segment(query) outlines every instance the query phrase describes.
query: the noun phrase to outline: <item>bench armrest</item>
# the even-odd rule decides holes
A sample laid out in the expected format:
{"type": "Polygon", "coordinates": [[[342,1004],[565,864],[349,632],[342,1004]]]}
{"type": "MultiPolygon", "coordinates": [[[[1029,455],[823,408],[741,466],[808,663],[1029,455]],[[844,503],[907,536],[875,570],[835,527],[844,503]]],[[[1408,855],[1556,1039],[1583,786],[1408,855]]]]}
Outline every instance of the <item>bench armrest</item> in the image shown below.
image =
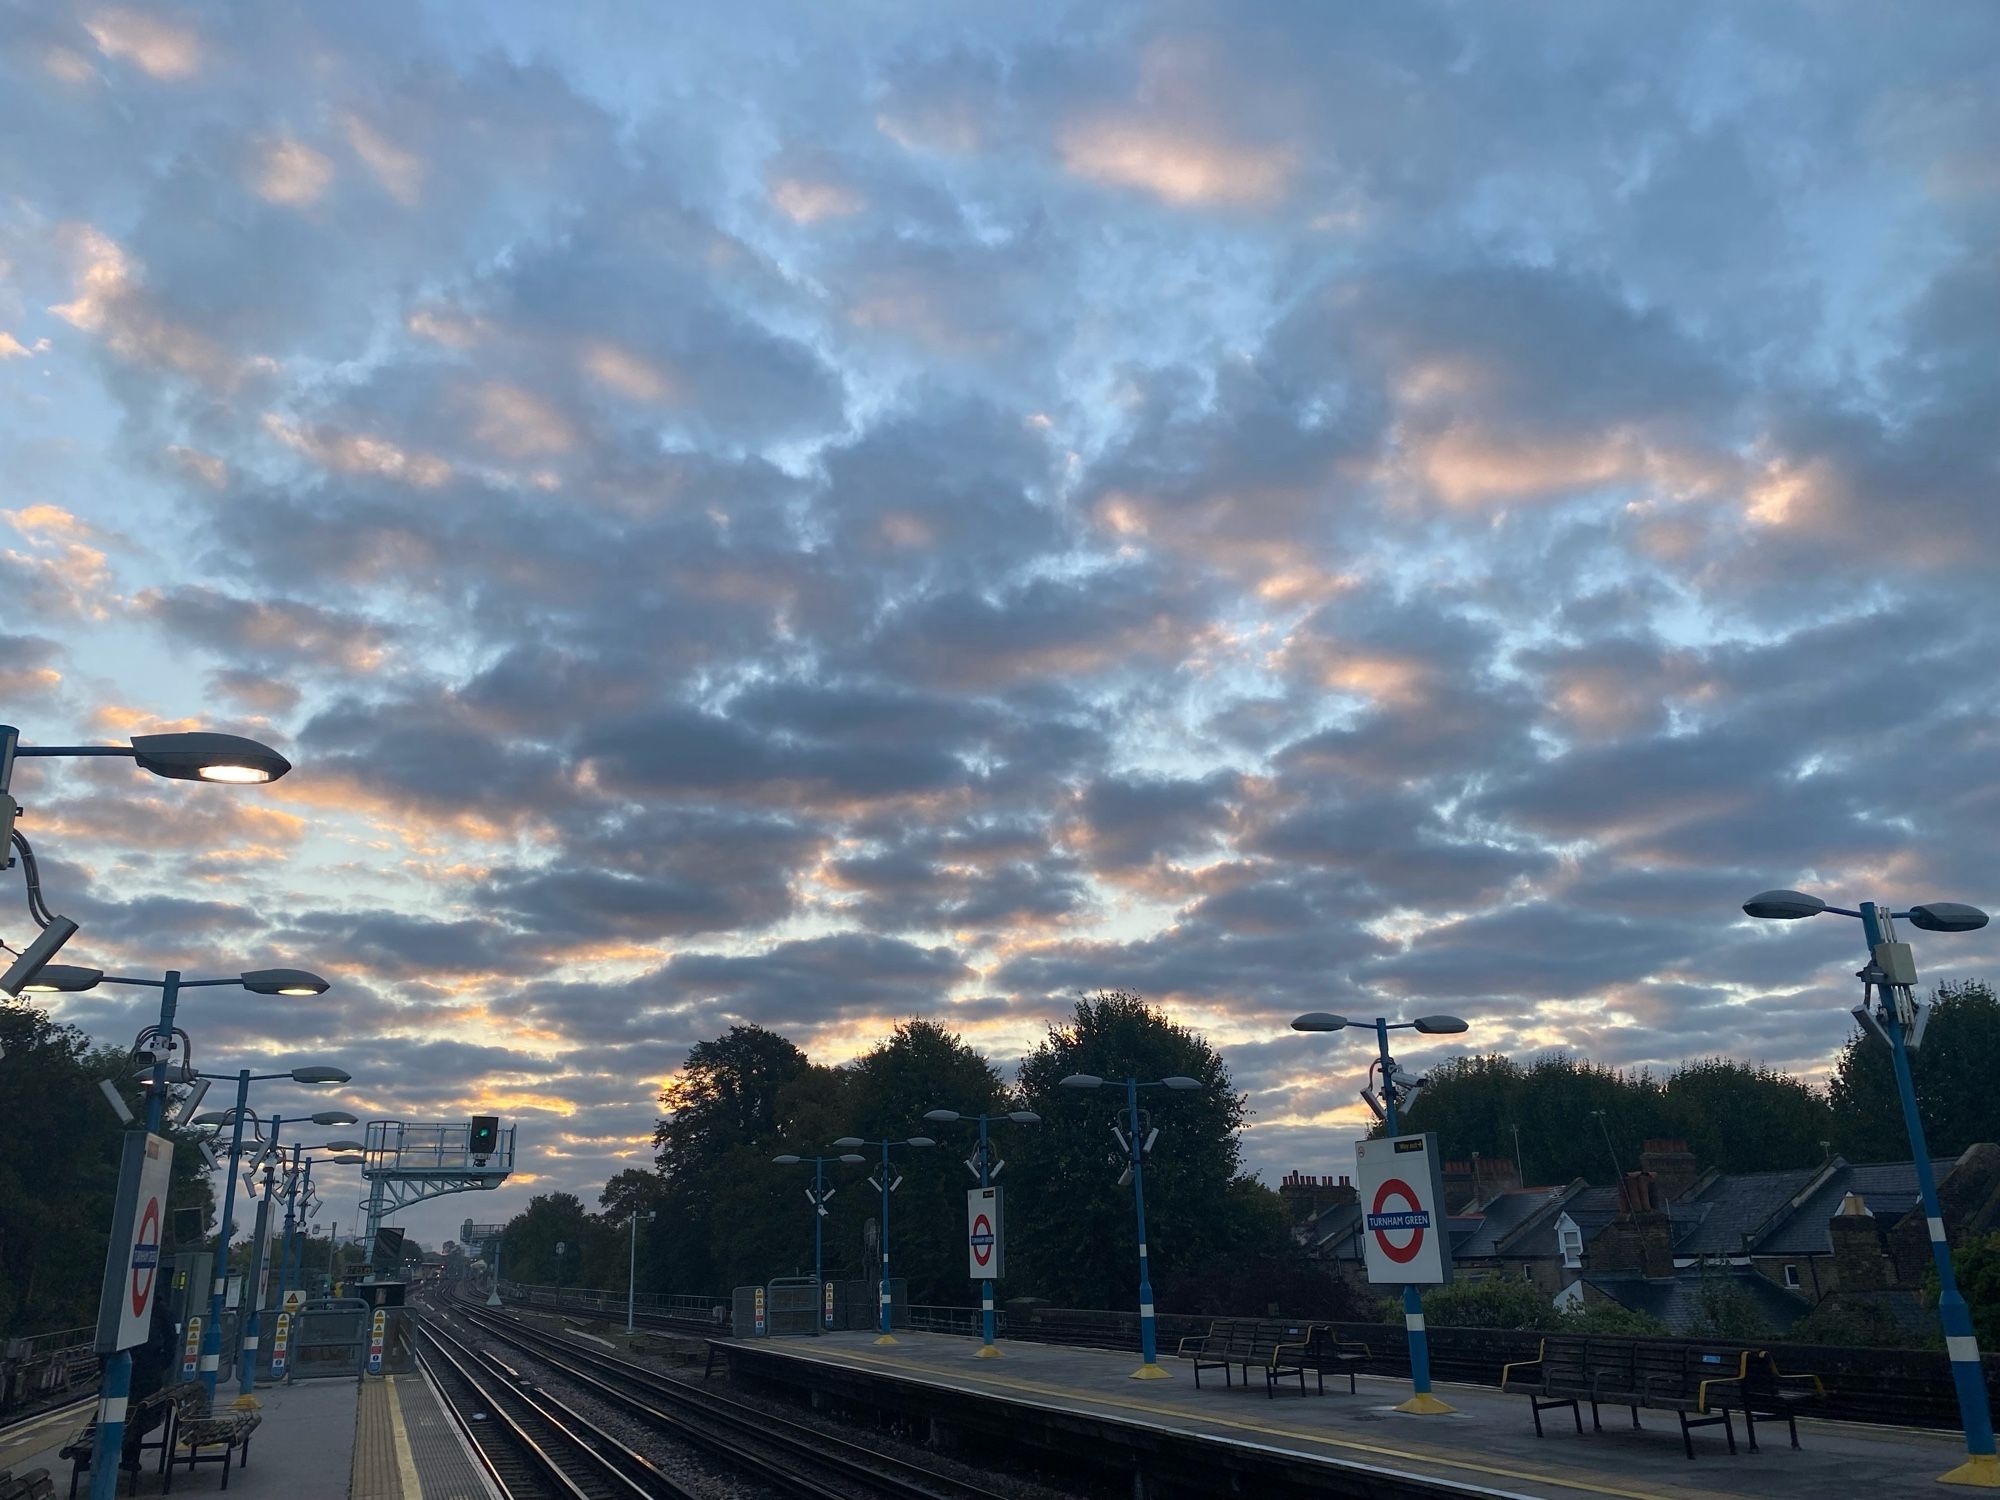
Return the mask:
{"type": "Polygon", "coordinates": [[[1774,1381],[1782,1387],[1788,1384],[1804,1389],[1810,1389],[1816,1397],[1824,1399],[1826,1395],[1826,1388],[1822,1379],[1817,1374],[1783,1372],[1777,1368],[1774,1361],[1770,1361],[1770,1373],[1774,1381]]]}
{"type": "Polygon", "coordinates": [[[1747,1377],[1750,1353],[1746,1350],[1740,1355],[1738,1369],[1734,1375],[1725,1377],[1720,1376],[1701,1381],[1697,1387],[1696,1396],[1698,1412],[1707,1413],[1710,1387],[1737,1386],[1736,1396],[1740,1404],[1743,1398],[1742,1383],[1747,1377]]]}
{"type": "Polygon", "coordinates": [[[1204,1352],[1209,1335],[1184,1335],[1179,1341],[1176,1352],[1178,1356],[1183,1357],[1204,1352]]]}
{"type": "Polygon", "coordinates": [[[1372,1357],[1372,1349],[1363,1341],[1335,1338],[1328,1341],[1329,1352],[1339,1355],[1354,1355],[1362,1357],[1372,1357]]]}
{"type": "Polygon", "coordinates": [[[1281,1356],[1288,1350],[1301,1351],[1301,1360],[1304,1356],[1304,1352],[1309,1350],[1313,1340],[1307,1339],[1291,1342],[1278,1342],[1273,1344],[1268,1364],[1274,1367],[1280,1363],[1281,1356]]]}
{"type": "Polygon", "coordinates": [[[1504,1365],[1501,1374],[1501,1383],[1504,1387],[1514,1369],[1538,1368],[1544,1364],[1546,1353],[1546,1340],[1542,1340],[1538,1345],[1538,1353],[1534,1360],[1512,1362],[1504,1365]]]}

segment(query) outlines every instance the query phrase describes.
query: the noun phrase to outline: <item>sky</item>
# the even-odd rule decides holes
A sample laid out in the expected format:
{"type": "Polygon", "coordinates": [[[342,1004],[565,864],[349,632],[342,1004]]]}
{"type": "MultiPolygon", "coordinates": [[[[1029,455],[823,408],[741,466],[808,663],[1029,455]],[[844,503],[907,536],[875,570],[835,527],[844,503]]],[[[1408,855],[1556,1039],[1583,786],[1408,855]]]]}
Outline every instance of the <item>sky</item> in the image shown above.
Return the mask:
{"type": "MultiPolygon", "coordinates": [[[[201,990],[181,1010],[203,1067],[340,1062],[355,1082],[311,1104],[415,1122],[495,1110],[520,1127],[520,1171],[497,1195],[441,1199],[402,1221],[427,1240],[649,1161],[657,1094],[696,1041],[755,1022],[838,1064],[914,1015],[950,1024],[1007,1070],[1085,990],[1132,989],[1209,1036],[1251,1099],[1244,1160],[1263,1177],[1346,1169],[1367,1045],[1288,1031],[1296,1012],[1464,1015],[1471,1032],[1404,1050],[1419,1066],[1466,1051],[1570,1051],[1622,1068],[1721,1054],[1820,1076],[1851,1026],[1858,923],[1753,924],[1738,904],[1771,885],[1858,900],[1995,902],[1995,431],[2000,429],[2000,11],[1939,0],[1921,18],[1866,4],[1151,3],[571,5],[243,2],[0,5],[0,699],[30,745],[202,725],[269,740],[297,769],[263,790],[162,783],[115,760],[23,763],[16,781],[51,906],[83,924],[63,959],[137,975],[298,964],[334,981],[320,1002],[201,990]]],[[[107,988],[47,1004],[106,1040],[138,1031],[148,992],[107,988]]],[[[1985,933],[1921,941],[1925,981],[1993,973],[1985,933]]],[[[0,887],[0,937],[30,936],[15,872],[0,887]]]]}

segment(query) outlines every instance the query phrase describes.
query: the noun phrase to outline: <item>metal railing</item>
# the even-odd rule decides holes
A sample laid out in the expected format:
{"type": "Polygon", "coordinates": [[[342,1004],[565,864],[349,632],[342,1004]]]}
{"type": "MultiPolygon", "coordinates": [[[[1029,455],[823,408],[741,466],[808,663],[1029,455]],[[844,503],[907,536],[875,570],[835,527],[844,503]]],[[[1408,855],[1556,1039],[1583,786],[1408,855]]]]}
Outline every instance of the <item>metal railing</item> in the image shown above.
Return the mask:
{"type": "Polygon", "coordinates": [[[6,1340],[0,1347],[0,1412],[62,1392],[96,1377],[97,1359],[94,1349],[95,1326],[87,1326],[6,1340]]]}

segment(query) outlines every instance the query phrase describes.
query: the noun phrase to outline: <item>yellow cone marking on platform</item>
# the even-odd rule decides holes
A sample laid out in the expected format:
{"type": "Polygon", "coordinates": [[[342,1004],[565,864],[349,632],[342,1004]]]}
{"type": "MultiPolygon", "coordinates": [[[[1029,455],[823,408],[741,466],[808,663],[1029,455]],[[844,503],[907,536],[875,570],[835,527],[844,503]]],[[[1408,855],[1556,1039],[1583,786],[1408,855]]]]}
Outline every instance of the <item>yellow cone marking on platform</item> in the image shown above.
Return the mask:
{"type": "MultiPolygon", "coordinates": [[[[1668,1491],[1644,1491],[1612,1487],[1581,1480],[1475,1462],[1226,1417],[1201,1415],[1179,1408],[1072,1388],[1050,1387],[994,1375],[981,1375],[982,1383],[1060,1399],[1072,1407],[1078,1399],[1183,1420],[1191,1418],[1208,1424],[1320,1444],[1370,1455],[1471,1471],[1506,1479],[1550,1485],[1623,1500],[1731,1500],[1712,1491],[1699,1491],[1681,1487],[1668,1491]]],[[[921,1368],[898,1364],[885,1366],[906,1379],[921,1368]]],[[[826,1356],[801,1355],[795,1357],[831,1363],[826,1356]]],[[[873,1361],[871,1356],[855,1350],[854,1358],[873,1361]]]]}
{"type": "Polygon", "coordinates": [[[390,1374],[385,1380],[391,1427],[403,1500],[422,1500],[423,1492],[395,1388],[396,1377],[390,1374]]]}
{"type": "Polygon", "coordinates": [[[1993,1455],[1970,1455],[1965,1463],[1938,1477],[1938,1483],[2000,1489],[2000,1458],[1993,1455]]]}

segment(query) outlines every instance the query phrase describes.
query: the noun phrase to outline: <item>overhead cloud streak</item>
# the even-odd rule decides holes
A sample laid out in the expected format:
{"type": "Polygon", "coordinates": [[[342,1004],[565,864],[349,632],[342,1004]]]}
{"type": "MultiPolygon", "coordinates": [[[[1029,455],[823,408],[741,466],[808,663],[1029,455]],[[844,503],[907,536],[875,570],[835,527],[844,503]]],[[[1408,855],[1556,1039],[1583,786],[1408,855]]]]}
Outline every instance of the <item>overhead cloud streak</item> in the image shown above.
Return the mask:
{"type": "MultiPolygon", "coordinates": [[[[773,4],[573,23],[558,8],[444,5],[137,7],[81,3],[0,18],[0,572],[15,607],[0,682],[29,743],[79,742],[202,723],[277,743],[298,769],[263,793],[135,782],[129,766],[23,762],[18,783],[52,903],[85,923],[73,957],[137,976],[301,963],[336,983],[306,1007],[211,990],[185,1016],[207,1061],[334,1055],[356,1074],[348,1107],[412,1120],[498,1107],[521,1124],[525,1191],[579,1191],[648,1156],[655,1094],[694,1041],[751,1020],[840,1062],[911,1014],[944,1019],[1008,1064],[1079,989],[1134,988],[1212,1035],[1252,1093],[1251,1166],[1323,1170],[1354,1130],[1360,1058],[1285,1033],[1297,1010],[1457,1010],[1470,1045],[1657,1065],[1715,1051],[1813,1072],[1843,1037],[1855,932],[1755,929],[1736,905],[1761,886],[1993,903],[1995,644],[1982,589],[1995,564],[2000,19],[1976,3],[1932,6],[1921,28],[1859,5],[1520,10],[1203,3],[866,11],[773,4]]],[[[145,995],[101,990],[58,1006],[108,1039],[137,1030],[145,995]]],[[[1924,942],[1928,976],[1981,971],[1996,950],[1982,935],[1924,942]]],[[[464,1216],[451,1202],[411,1221],[433,1239],[464,1216]]]]}

